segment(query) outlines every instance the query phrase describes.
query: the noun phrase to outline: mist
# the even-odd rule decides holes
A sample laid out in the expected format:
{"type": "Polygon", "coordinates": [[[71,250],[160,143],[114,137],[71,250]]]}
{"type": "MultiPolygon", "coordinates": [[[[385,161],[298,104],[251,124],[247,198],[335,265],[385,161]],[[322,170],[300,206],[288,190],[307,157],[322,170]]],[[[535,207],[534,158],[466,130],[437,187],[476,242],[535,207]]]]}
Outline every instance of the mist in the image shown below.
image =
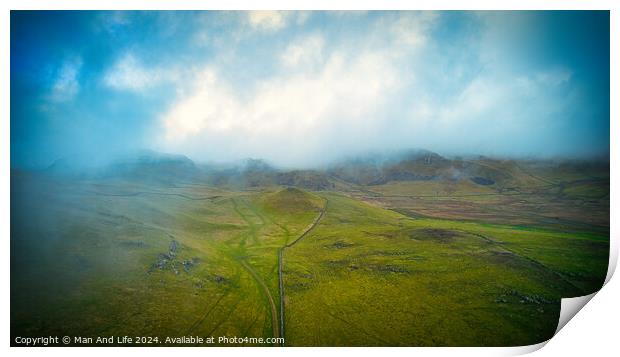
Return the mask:
{"type": "Polygon", "coordinates": [[[46,167],[63,158],[84,165],[98,165],[143,149],[185,155],[197,162],[231,162],[256,157],[282,167],[301,168],[322,166],[341,159],[371,152],[395,152],[419,147],[446,155],[478,155],[539,158],[568,157],[583,159],[609,157],[609,11],[474,12],[470,11],[432,12],[63,12],[11,12],[11,166],[22,168],[46,167]]]}

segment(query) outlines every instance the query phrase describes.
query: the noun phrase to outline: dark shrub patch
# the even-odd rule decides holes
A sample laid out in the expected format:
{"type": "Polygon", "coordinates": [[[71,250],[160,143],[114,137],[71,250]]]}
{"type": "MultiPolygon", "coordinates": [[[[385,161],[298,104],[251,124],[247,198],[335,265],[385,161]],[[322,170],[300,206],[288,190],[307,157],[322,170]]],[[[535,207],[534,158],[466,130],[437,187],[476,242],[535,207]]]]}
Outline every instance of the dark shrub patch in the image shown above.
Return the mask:
{"type": "Polygon", "coordinates": [[[474,177],[470,180],[479,185],[489,186],[487,185],[492,185],[496,182],[492,180],[487,178],[481,177],[474,177]]]}

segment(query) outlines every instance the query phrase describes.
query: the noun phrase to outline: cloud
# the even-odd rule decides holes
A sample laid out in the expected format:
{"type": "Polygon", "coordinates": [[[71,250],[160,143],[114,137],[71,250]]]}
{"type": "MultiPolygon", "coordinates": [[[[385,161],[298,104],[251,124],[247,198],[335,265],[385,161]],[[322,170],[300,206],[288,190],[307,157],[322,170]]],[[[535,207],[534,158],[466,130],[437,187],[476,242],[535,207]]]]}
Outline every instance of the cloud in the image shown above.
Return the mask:
{"type": "Polygon", "coordinates": [[[293,67],[301,65],[306,66],[310,66],[318,63],[322,61],[323,57],[324,38],[321,35],[315,34],[303,38],[302,40],[289,44],[282,54],[281,57],[281,61],[284,66],[293,67]]]}
{"type": "Polygon", "coordinates": [[[380,11],[358,12],[247,12],[243,11],[107,12],[71,12],[62,16],[27,13],[14,14],[16,28],[10,42],[26,44],[12,50],[11,89],[17,104],[12,112],[22,146],[36,145],[36,154],[42,162],[73,150],[88,153],[132,145],[185,154],[197,160],[218,159],[223,161],[250,156],[297,165],[324,163],[339,156],[375,150],[421,147],[444,154],[511,154],[525,150],[535,154],[605,153],[609,147],[609,14],[604,12],[414,12],[380,11]]]}
{"type": "Polygon", "coordinates": [[[258,85],[249,98],[241,98],[235,92],[232,84],[219,77],[217,71],[211,68],[206,69],[198,79],[195,92],[177,103],[162,118],[164,132],[161,143],[166,150],[186,152],[191,152],[198,157],[216,158],[215,153],[225,153],[228,158],[235,155],[239,158],[254,156],[268,157],[285,164],[297,164],[311,161],[329,152],[330,148],[324,141],[326,137],[338,133],[353,140],[357,140],[372,134],[376,113],[400,84],[396,67],[381,53],[368,52],[359,54],[355,59],[348,59],[346,55],[336,52],[329,57],[321,70],[311,73],[304,71],[274,77],[258,85]],[[348,134],[340,132],[343,127],[349,130],[348,134]]]}
{"type": "MultiPolygon", "coordinates": [[[[449,154],[535,154],[537,150],[551,153],[553,144],[559,152],[565,148],[560,145],[563,114],[578,94],[565,92],[573,85],[573,71],[561,65],[541,66],[525,70],[513,63],[519,54],[515,49],[498,51],[497,37],[488,35],[493,29],[486,21],[466,34],[453,35],[445,46],[436,46],[435,30],[440,14],[433,12],[389,12],[367,20],[367,26],[361,34],[341,34],[328,27],[314,28],[309,31],[293,31],[282,38],[248,53],[237,43],[230,50],[225,60],[212,60],[192,82],[183,84],[191,89],[167,110],[160,119],[156,144],[159,150],[185,153],[198,160],[213,159],[226,160],[261,156],[282,165],[306,166],[325,162],[340,156],[371,150],[423,147],[449,154]]],[[[283,28],[292,17],[281,18],[268,20],[270,29],[283,28]]],[[[352,16],[350,21],[359,21],[358,17],[352,16]]]]}
{"type": "MultiPolygon", "coordinates": [[[[285,165],[301,165],[320,162],[327,158],[357,151],[360,147],[385,146],[384,135],[398,125],[389,119],[403,114],[394,112],[393,108],[398,108],[408,99],[404,91],[414,76],[410,67],[415,64],[415,54],[426,45],[428,33],[435,24],[436,14],[390,13],[388,17],[374,21],[362,46],[349,42],[347,37],[326,39],[321,32],[301,32],[273,55],[281,65],[275,72],[263,78],[254,86],[248,83],[242,92],[226,70],[226,63],[210,63],[195,80],[192,92],[176,103],[162,117],[158,144],[162,150],[187,153],[198,159],[237,159],[251,156],[268,158],[285,165]]],[[[284,26],[286,20],[273,13],[260,13],[260,21],[268,22],[272,28],[284,26]],[[264,20],[269,16],[276,16],[270,20],[264,20]]],[[[410,124],[405,122],[400,128],[410,130],[410,124]]]]}
{"type": "Polygon", "coordinates": [[[121,30],[127,26],[131,23],[131,13],[123,11],[105,11],[107,12],[102,12],[97,16],[97,20],[98,20],[95,24],[97,30],[102,30],[112,34],[117,32],[121,30]]]}
{"type": "Polygon", "coordinates": [[[79,73],[83,64],[82,60],[80,57],[65,61],[59,69],[55,80],[52,85],[51,91],[48,98],[53,102],[64,102],[72,100],[76,96],[80,89],[78,78],[79,73]]]}
{"type": "Polygon", "coordinates": [[[276,31],[284,28],[287,24],[289,18],[292,13],[288,11],[275,11],[260,10],[256,11],[247,11],[247,20],[249,25],[253,28],[258,30],[271,31],[276,31]]]}
{"type": "Polygon", "coordinates": [[[255,11],[248,11],[244,13],[246,23],[251,29],[266,32],[276,32],[285,28],[291,24],[299,26],[303,26],[314,13],[311,11],[284,11],[262,10],[257,10],[255,11]]]}
{"type": "Polygon", "coordinates": [[[143,92],[148,89],[161,85],[167,82],[173,82],[179,79],[180,75],[179,71],[174,68],[155,67],[151,68],[144,66],[132,53],[127,53],[120,58],[104,76],[103,80],[105,85],[116,90],[139,92],[143,92]]]}
{"type": "MultiPolygon", "coordinates": [[[[537,155],[542,152],[556,154],[565,148],[553,147],[564,134],[560,129],[562,125],[562,113],[575,99],[575,95],[563,93],[564,85],[571,79],[567,72],[550,69],[546,71],[520,75],[491,68],[472,79],[459,91],[448,97],[441,97],[422,94],[413,98],[410,112],[402,112],[405,119],[399,126],[399,132],[405,133],[408,140],[415,142],[420,146],[433,148],[447,154],[465,154],[537,155]],[[539,138],[546,137],[546,141],[539,138]]],[[[398,132],[392,139],[399,142],[398,132]]]]}
{"type": "Polygon", "coordinates": [[[311,16],[312,15],[312,11],[296,11],[296,24],[300,26],[305,24],[311,16]]]}
{"type": "Polygon", "coordinates": [[[382,21],[386,21],[390,23],[387,27],[396,40],[399,45],[403,45],[415,47],[423,45],[426,43],[428,36],[429,29],[435,24],[438,17],[438,13],[431,11],[418,12],[404,11],[405,12],[400,12],[393,18],[391,17],[383,18],[382,21]]]}

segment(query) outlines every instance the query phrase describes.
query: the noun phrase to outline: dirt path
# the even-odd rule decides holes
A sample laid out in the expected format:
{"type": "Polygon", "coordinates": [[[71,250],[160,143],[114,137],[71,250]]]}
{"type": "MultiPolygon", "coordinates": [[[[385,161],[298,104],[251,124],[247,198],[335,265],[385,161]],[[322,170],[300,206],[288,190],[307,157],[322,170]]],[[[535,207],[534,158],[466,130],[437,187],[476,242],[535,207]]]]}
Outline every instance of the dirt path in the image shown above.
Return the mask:
{"type": "Polygon", "coordinates": [[[277,323],[278,319],[277,314],[277,309],[273,298],[270,292],[268,287],[265,283],[249,264],[242,259],[241,264],[253,277],[258,284],[263,290],[268,299],[271,310],[271,314],[273,333],[274,338],[280,337],[280,333],[279,324],[277,323]]]}
{"type": "Polygon", "coordinates": [[[527,256],[521,254],[509,248],[505,245],[493,239],[488,236],[466,230],[459,230],[461,231],[477,237],[483,240],[488,243],[498,246],[505,250],[522,259],[526,261],[530,264],[534,266],[551,274],[583,295],[584,293],[582,289],[575,285],[564,276],[553,269],[534,259],[527,256]]]}
{"type": "Polygon", "coordinates": [[[301,235],[292,242],[287,244],[278,250],[278,270],[279,284],[280,306],[280,325],[281,337],[285,338],[285,320],[284,313],[285,309],[284,302],[284,295],[285,297],[284,289],[282,269],[283,263],[283,254],[285,249],[293,246],[310,233],[318,224],[323,217],[326,211],[329,202],[327,198],[324,198],[325,202],[324,206],[317,217],[315,219],[302,233],[301,235]]]}
{"type": "MultiPolygon", "coordinates": [[[[326,212],[329,199],[325,198],[325,203],[320,212],[310,225],[308,225],[300,235],[293,241],[285,245],[278,249],[278,267],[280,310],[280,320],[278,324],[278,313],[274,298],[265,282],[249,263],[245,259],[238,260],[242,266],[253,278],[259,287],[267,298],[270,307],[273,332],[273,337],[284,337],[284,291],[282,271],[284,250],[293,246],[310,233],[318,224],[326,212]]],[[[257,233],[256,224],[251,221],[239,208],[235,200],[231,199],[236,213],[247,223],[250,230],[250,234],[255,236],[257,233]]],[[[265,219],[249,205],[246,206],[265,224],[265,219]]],[[[288,234],[288,229],[284,228],[284,231],[288,234]]],[[[245,246],[245,242],[241,242],[241,246],[245,246]]]]}
{"type": "Polygon", "coordinates": [[[222,299],[228,295],[229,291],[227,290],[221,295],[213,305],[209,307],[201,317],[192,324],[186,332],[185,335],[190,335],[194,330],[196,328],[201,325],[216,307],[218,306],[222,299]]]}
{"type": "MultiPolygon", "coordinates": [[[[263,280],[249,263],[246,260],[242,259],[238,261],[243,267],[253,278],[257,285],[263,292],[267,298],[270,307],[273,332],[273,337],[280,337],[277,310],[273,297],[268,287],[263,280]]],[[[253,239],[254,243],[258,242],[257,237],[258,229],[258,225],[253,222],[249,217],[240,210],[238,203],[234,198],[231,198],[234,211],[245,221],[248,226],[249,232],[253,239]]],[[[249,209],[262,221],[262,225],[265,225],[265,220],[260,216],[256,212],[252,207],[245,202],[242,203],[249,209]]],[[[240,247],[244,247],[246,242],[244,238],[240,243],[240,247]]]]}
{"type": "MultiPolygon", "coordinates": [[[[264,225],[264,219],[260,216],[256,215],[263,223],[259,224],[254,223],[249,217],[240,210],[239,204],[235,198],[229,198],[233,204],[233,208],[236,213],[245,221],[248,227],[252,240],[254,244],[258,244],[258,235],[257,237],[259,226],[264,225]]],[[[247,238],[247,236],[242,239],[240,243],[241,246],[245,246],[247,238]]],[[[243,202],[243,205],[254,212],[247,203],[248,202],[243,202]]]]}

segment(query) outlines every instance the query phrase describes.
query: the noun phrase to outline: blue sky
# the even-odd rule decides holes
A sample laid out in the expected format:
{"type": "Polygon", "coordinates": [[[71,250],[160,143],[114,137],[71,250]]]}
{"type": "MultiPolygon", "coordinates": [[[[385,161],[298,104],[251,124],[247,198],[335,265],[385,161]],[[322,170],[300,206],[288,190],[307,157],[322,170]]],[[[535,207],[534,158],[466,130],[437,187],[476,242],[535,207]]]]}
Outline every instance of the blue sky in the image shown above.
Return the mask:
{"type": "Polygon", "coordinates": [[[183,12],[11,11],[11,166],[16,167],[45,167],[58,158],[70,157],[77,161],[98,163],[134,150],[145,149],[184,154],[197,161],[225,161],[253,157],[264,158],[282,166],[314,166],[345,156],[372,151],[424,148],[446,155],[479,154],[498,156],[581,157],[609,156],[609,12],[266,12],[183,12]]]}

